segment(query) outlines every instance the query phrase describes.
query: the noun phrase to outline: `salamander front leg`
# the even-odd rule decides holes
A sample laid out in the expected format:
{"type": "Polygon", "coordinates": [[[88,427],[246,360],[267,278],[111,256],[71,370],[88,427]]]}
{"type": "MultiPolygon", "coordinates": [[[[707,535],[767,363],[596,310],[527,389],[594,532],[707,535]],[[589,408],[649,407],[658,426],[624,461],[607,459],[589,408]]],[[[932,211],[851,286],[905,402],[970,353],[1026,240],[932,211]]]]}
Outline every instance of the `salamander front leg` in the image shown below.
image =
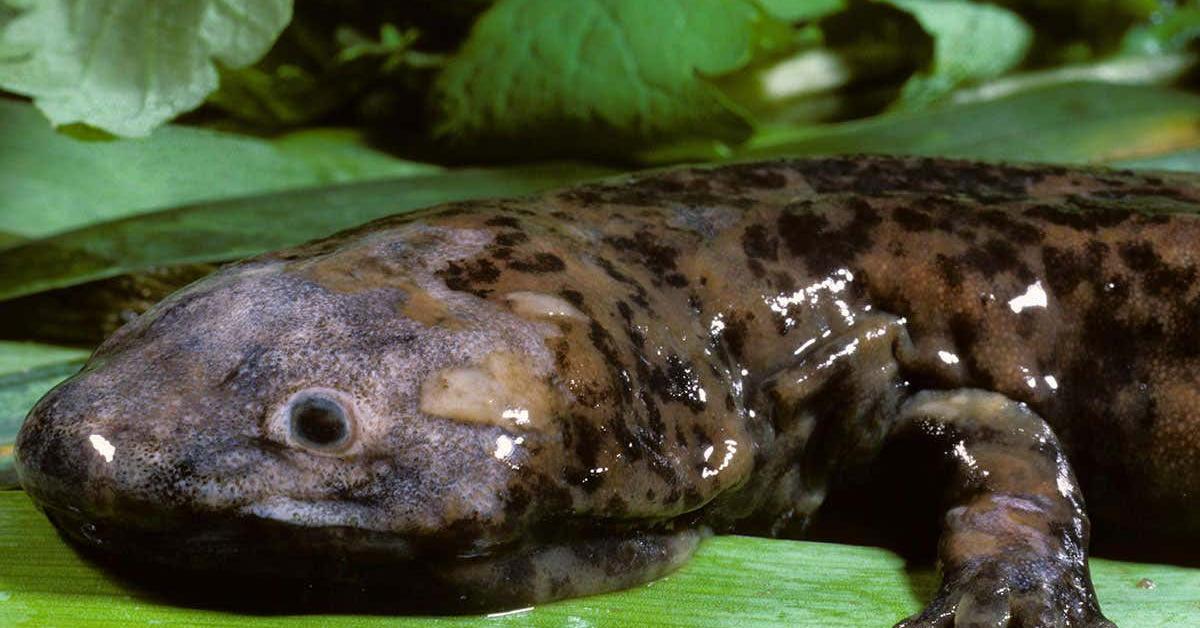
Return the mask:
{"type": "Polygon", "coordinates": [[[947,460],[944,526],[939,546],[939,564],[943,579],[940,590],[922,613],[900,622],[899,626],[1113,626],[1101,613],[1090,579],[1087,562],[1089,525],[1080,491],[1058,440],[1044,421],[1025,405],[998,394],[976,390],[921,392],[905,403],[888,438],[888,447],[934,443],[947,460]]]}

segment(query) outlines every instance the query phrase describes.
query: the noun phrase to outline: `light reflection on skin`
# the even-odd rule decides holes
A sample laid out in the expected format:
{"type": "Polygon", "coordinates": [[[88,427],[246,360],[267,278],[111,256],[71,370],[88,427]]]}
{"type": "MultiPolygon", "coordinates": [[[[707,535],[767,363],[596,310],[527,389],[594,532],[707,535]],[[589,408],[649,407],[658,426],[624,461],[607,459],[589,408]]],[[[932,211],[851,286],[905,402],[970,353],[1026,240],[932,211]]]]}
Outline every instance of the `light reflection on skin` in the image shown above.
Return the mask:
{"type": "Polygon", "coordinates": [[[795,383],[799,384],[805,382],[811,375],[830,367],[839,360],[853,354],[857,351],[860,339],[854,338],[839,351],[832,354],[825,360],[819,364],[817,364],[811,373],[807,373],[797,379],[795,383]]]}
{"type": "Polygon", "coordinates": [[[97,434],[92,434],[88,440],[95,450],[103,457],[106,462],[112,462],[115,452],[115,448],[104,436],[97,434]]]}
{"type": "MultiPolygon", "coordinates": [[[[738,446],[738,441],[731,439],[723,440],[726,450],[723,459],[717,468],[705,467],[701,473],[702,477],[706,479],[715,476],[728,467],[737,452],[738,446]]],[[[705,460],[707,461],[713,452],[713,447],[711,446],[705,450],[705,460]]]]}
{"type": "Polygon", "coordinates": [[[967,450],[965,441],[961,440],[953,447],[953,454],[961,460],[965,467],[969,469],[972,472],[978,472],[978,465],[977,461],[971,453],[967,450]]]}
{"type": "Polygon", "coordinates": [[[1029,388],[1036,390],[1038,382],[1036,377],[1031,374],[1029,369],[1024,366],[1020,366],[1019,368],[1021,372],[1024,376],[1024,381],[1029,388]]]}
{"type": "Polygon", "coordinates": [[[719,314],[714,317],[710,323],[709,330],[710,334],[714,337],[718,335],[724,330],[726,325],[723,320],[723,314],[719,314]]]}
{"type": "Polygon", "coordinates": [[[514,470],[518,470],[520,466],[509,461],[517,446],[524,443],[524,437],[518,437],[514,438],[506,435],[502,435],[496,438],[496,447],[493,453],[495,458],[506,463],[514,470]]]}
{"type": "Polygon", "coordinates": [[[1019,313],[1028,308],[1037,307],[1043,308],[1047,307],[1048,301],[1046,292],[1043,290],[1040,280],[1029,285],[1025,293],[1008,301],[1009,308],[1015,313],[1019,313]]]}
{"type": "Polygon", "coordinates": [[[802,344],[793,353],[793,355],[799,355],[816,343],[817,339],[815,338],[811,338],[802,344]]]}
{"type": "Polygon", "coordinates": [[[524,408],[510,408],[502,411],[502,418],[513,420],[516,425],[525,425],[529,424],[529,411],[524,408]]]}
{"type": "MultiPolygon", "coordinates": [[[[837,294],[842,292],[854,279],[853,273],[847,269],[842,268],[835,271],[824,280],[789,294],[782,294],[764,299],[769,308],[784,319],[785,330],[790,330],[796,325],[796,319],[790,315],[790,310],[793,306],[806,305],[815,306],[820,303],[821,293],[837,294]]],[[[848,325],[854,323],[854,316],[846,302],[835,298],[834,304],[848,325]]]]}

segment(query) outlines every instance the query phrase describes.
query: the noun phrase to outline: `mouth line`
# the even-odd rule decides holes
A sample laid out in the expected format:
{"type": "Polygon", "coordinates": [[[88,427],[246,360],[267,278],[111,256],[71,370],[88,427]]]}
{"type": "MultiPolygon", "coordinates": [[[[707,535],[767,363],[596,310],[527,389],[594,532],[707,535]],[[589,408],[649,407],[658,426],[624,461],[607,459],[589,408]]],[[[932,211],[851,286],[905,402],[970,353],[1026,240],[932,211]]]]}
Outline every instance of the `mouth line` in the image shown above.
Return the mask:
{"type": "MultiPolygon", "coordinates": [[[[552,538],[529,537],[478,556],[399,556],[395,550],[382,555],[356,547],[352,554],[338,554],[333,546],[305,546],[306,537],[277,538],[257,537],[268,545],[248,547],[246,536],[222,550],[220,545],[234,540],[214,529],[202,544],[161,530],[151,536],[131,532],[119,537],[107,524],[88,523],[82,514],[53,507],[45,511],[64,536],[87,559],[104,567],[134,594],[171,603],[260,614],[353,613],[407,614],[413,612],[450,615],[506,608],[540,593],[504,576],[545,560],[623,561],[643,550],[643,539],[651,539],[646,547],[654,547],[654,537],[706,534],[693,528],[666,529],[655,532],[624,526],[569,525],[547,527],[561,531],[552,538]]],[[[264,530],[286,534],[285,524],[243,518],[245,525],[268,524],[264,530]]]]}
{"type": "Polygon", "coordinates": [[[530,565],[604,561],[655,560],[663,538],[704,533],[684,520],[644,521],[608,521],[579,517],[561,517],[530,524],[518,538],[469,554],[450,552],[441,542],[455,543],[453,535],[425,540],[350,528],[301,526],[233,511],[185,516],[175,514],[149,522],[131,519],[99,518],[72,505],[42,503],[41,508],[66,541],[88,560],[101,566],[135,594],[171,603],[255,613],[290,614],[320,612],[457,614],[509,607],[528,596],[545,595],[505,575],[530,570],[530,565]]]}
{"type": "Polygon", "coordinates": [[[388,530],[375,526],[369,525],[369,510],[364,507],[343,502],[323,500],[314,501],[297,499],[284,496],[274,496],[240,507],[237,511],[241,515],[298,527],[317,528],[350,527],[377,532],[388,532],[388,530]]]}
{"type": "MultiPolygon", "coordinates": [[[[522,534],[499,539],[463,541],[448,530],[428,535],[411,534],[360,526],[334,512],[325,512],[321,519],[298,522],[284,511],[258,508],[256,504],[222,512],[167,513],[130,513],[127,519],[87,512],[76,506],[38,499],[41,510],[65,538],[79,546],[144,563],[181,564],[202,568],[209,564],[224,569],[231,566],[227,560],[262,559],[266,565],[276,564],[276,559],[307,564],[335,562],[351,567],[357,562],[372,565],[428,564],[441,565],[496,559],[519,553],[535,544],[562,544],[582,540],[614,537],[646,532],[654,533],[669,532],[678,527],[671,521],[620,520],[604,521],[575,517],[554,517],[526,529],[522,534]]],[[[290,506],[322,507],[328,504],[284,498],[290,506]]]]}
{"type": "MultiPolygon", "coordinates": [[[[279,513],[258,513],[253,505],[235,510],[183,513],[130,513],[124,518],[110,514],[102,515],[56,501],[37,500],[38,505],[63,538],[99,562],[132,562],[148,567],[181,567],[195,571],[216,571],[333,581],[357,581],[359,571],[371,571],[381,567],[440,569],[467,562],[493,559],[518,550],[520,541],[465,542],[449,534],[407,535],[399,532],[360,527],[330,511],[322,520],[299,523],[279,513]]],[[[322,504],[288,499],[295,504],[322,504]]]]}

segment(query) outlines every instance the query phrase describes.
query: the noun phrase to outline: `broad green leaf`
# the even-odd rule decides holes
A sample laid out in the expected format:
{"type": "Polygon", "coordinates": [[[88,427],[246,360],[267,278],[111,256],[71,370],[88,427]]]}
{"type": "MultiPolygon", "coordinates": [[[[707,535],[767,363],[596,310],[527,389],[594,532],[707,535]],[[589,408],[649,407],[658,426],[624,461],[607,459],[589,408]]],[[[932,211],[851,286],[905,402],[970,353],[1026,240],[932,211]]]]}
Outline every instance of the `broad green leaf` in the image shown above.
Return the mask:
{"type": "MultiPolygon", "coordinates": [[[[747,626],[888,626],[919,609],[935,590],[937,582],[929,568],[912,568],[894,554],[876,548],[731,536],[715,537],[704,542],[694,558],[680,570],[657,581],[622,592],[565,601],[491,616],[412,617],[375,615],[240,614],[206,607],[174,605],[124,584],[70,550],[22,492],[0,492],[0,551],[5,567],[0,570],[0,624],[124,626],[137,624],[251,626],[462,626],[604,627],[665,625],[682,627],[747,626]]],[[[1123,627],[1196,625],[1200,620],[1200,569],[1093,559],[1090,568],[1105,615],[1123,627]]]]}
{"type": "Polygon", "coordinates": [[[1016,15],[998,6],[959,0],[932,2],[925,0],[880,0],[911,15],[933,40],[933,56],[929,65],[908,80],[902,90],[896,108],[909,110],[921,108],[965,83],[977,82],[998,76],[1018,65],[1028,51],[1032,38],[1032,30],[1016,15]]]}
{"type": "Polygon", "coordinates": [[[315,130],[270,141],[201,129],[167,125],[149,138],[103,141],[81,141],[53,131],[29,104],[0,99],[0,216],[0,230],[17,236],[40,237],[87,224],[181,204],[353,180],[385,178],[437,171],[431,166],[399,160],[369,149],[352,132],[315,130]]]}
{"type": "Polygon", "coordinates": [[[956,90],[947,101],[955,103],[963,103],[993,99],[1030,89],[1052,87],[1069,83],[1094,82],[1128,85],[1172,85],[1184,79],[1200,65],[1200,53],[1180,52],[1167,54],[1131,54],[1112,57],[1096,62],[1064,65],[1042,70],[1016,73],[969,88],[956,90]]]}
{"type": "Polygon", "coordinates": [[[234,68],[250,64],[263,55],[291,18],[291,0],[42,0],[31,4],[28,11],[7,24],[0,36],[0,87],[32,97],[54,126],[81,123],[123,136],[141,137],[178,114],[196,108],[219,85],[215,62],[234,68]]]}
{"type": "Polygon", "coordinates": [[[0,341],[0,489],[16,485],[12,467],[12,446],[19,428],[25,416],[34,403],[53,386],[79,369],[90,352],[83,350],[31,343],[0,341]]]}
{"type": "Polygon", "coordinates": [[[1200,95],[1162,87],[1075,83],[1028,90],[994,100],[941,107],[919,112],[896,113],[859,121],[821,127],[772,129],[759,134],[732,155],[739,159],[786,156],[858,153],[889,153],[1016,161],[1101,164],[1118,160],[1154,156],[1200,146],[1200,95]]]}
{"type": "Polygon", "coordinates": [[[65,362],[74,361],[87,357],[88,352],[73,348],[44,345],[33,343],[0,341],[0,377],[5,377],[30,370],[57,365],[65,362]]]}
{"type": "Polygon", "coordinates": [[[1157,156],[1117,161],[1110,164],[1116,167],[1190,172],[1200,173],[1200,148],[1157,156]]]}
{"type": "Polygon", "coordinates": [[[161,266],[231,260],[323,236],[380,217],[444,202],[484,197],[522,195],[609,173],[593,166],[559,165],[490,170],[464,170],[396,179],[340,185],[192,205],[100,223],[0,251],[0,300],[161,266]]]}
{"type": "Polygon", "coordinates": [[[311,174],[325,183],[338,183],[438,173],[443,169],[436,166],[400,160],[368,147],[359,131],[350,129],[325,129],[318,128],[297,131],[272,140],[273,146],[285,157],[306,164],[311,174]]]}
{"type": "Polygon", "coordinates": [[[778,18],[791,22],[816,20],[845,9],[847,5],[847,0],[757,0],[758,4],[770,14],[778,18]]]}
{"type": "Polygon", "coordinates": [[[464,46],[448,63],[437,82],[432,99],[442,114],[436,131],[443,139],[467,145],[481,145],[511,158],[514,141],[520,141],[520,155],[539,152],[582,154],[623,153],[652,141],[692,136],[743,139],[751,130],[745,117],[704,79],[739,70],[764,53],[786,47],[792,35],[791,27],[767,14],[750,0],[572,0],[500,0],[479,19],[464,46]]]}

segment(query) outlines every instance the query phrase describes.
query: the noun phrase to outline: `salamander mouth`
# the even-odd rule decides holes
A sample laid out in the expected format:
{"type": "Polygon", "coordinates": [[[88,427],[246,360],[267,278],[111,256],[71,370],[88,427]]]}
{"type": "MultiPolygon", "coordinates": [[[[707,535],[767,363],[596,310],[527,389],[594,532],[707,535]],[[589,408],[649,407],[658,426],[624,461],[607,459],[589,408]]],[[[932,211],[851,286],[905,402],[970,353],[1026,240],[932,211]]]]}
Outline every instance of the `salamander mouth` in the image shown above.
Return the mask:
{"type": "Polygon", "coordinates": [[[661,576],[680,565],[708,531],[690,528],[673,529],[670,523],[566,526],[556,539],[534,535],[473,556],[427,549],[428,540],[413,541],[396,535],[345,527],[304,527],[252,516],[233,517],[195,516],[158,528],[92,519],[75,510],[42,503],[43,510],[62,535],[87,558],[101,565],[135,592],[177,604],[260,613],[362,612],[459,614],[502,609],[618,589],[661,576]]]}

